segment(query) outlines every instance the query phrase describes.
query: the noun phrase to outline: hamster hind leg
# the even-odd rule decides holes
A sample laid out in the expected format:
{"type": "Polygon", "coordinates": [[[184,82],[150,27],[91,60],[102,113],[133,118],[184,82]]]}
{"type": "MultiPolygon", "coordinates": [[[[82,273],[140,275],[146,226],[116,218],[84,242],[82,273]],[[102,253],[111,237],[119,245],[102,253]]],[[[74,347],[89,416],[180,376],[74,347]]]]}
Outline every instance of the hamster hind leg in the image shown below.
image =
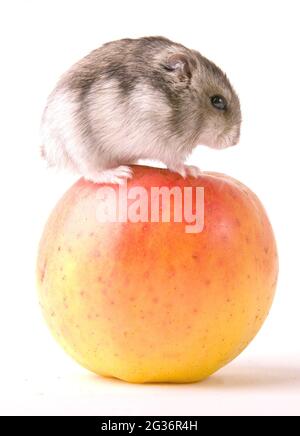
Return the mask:
{"type": "Polygon", "coordinates": [[[131,179],[133,175],[133,170],[128,166],[122,165],[117,167],[108,169],[98,170],[92,170],[92,169],[81,171],[81,173],[86,181],[90,181],[96,184],[106,183],[111,184],[116,184],[120,185],[124,184],[126,180],[131,179]]]}
{"type": "MultiPolygon", "coordinates": [[[[124,184],[127,179],[131,179],[133,175],[133,172],[130,166],[125,165],[118,159],[106,159],[105,153],[102,152],[98,149],[94,149],[92,153],[87,152],[87,148],[83,140],[82,142],[82,146],[72,147],[69,152],[76,167],[77,173],[81,175],[85,180],[90,181],[96,184],[106,183],[111,184],[117,184],[119,185],[124,184]]],[[[128,162],[129,165],[132,162],[128,162]]]]}

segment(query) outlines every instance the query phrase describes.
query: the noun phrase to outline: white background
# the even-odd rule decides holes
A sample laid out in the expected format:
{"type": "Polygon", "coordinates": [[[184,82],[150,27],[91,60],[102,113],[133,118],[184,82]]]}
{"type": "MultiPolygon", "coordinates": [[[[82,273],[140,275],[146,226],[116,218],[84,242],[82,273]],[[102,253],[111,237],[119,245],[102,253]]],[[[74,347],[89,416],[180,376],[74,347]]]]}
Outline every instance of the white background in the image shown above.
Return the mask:
{"type": "Polygon", "coordinates": [[[0,370],[0,414],[22,414],[169,415],[269,415],[300,414],[300,346],[299,225],[300,73],[299,46],[300,34],[298,1],[236,1],[194,0],[108,1],[0,0],[0,98],[1,218],[0,370]],[[224,172],[241,180],[256,192],[264,203],[274,227],[279,249],[281,273],[276,300],[267,322],[255,341],[236,361],[202,384],[166,386],[161,385],[141,386],[98,378],[78,366],[54,342],[43,321],[37,303],[34,274],[37,246],[44,223],[51,209],[74,179],[68,175],[58,175],[47,172],[38,158],[40,116],[47,96],[61,73],[81,57],[105,42],[123,37],[132,37],[161,34],[198,50],[221,66],[228,74],[240,96],[244,121],[240,146],[226,151],[217,152],[204,148],[197,149],[189,161],[203,169],[224,172]]]}

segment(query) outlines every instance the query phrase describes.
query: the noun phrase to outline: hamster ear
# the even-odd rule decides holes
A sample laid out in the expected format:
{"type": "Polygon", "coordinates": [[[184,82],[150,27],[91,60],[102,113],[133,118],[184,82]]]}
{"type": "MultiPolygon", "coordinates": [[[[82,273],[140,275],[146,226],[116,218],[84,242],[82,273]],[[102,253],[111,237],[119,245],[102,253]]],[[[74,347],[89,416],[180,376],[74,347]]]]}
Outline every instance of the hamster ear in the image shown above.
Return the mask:
{"type": "Polygon", "coordinates": [[[173,72],[177,73],[179,77],[183,78],[184,77],[191,78],[192,74],[191,71],[191,67],[188,58],[185,54],[180,53],[176,53],[174,54],[169,56],[164,65],[167,71],[173,72]]]}

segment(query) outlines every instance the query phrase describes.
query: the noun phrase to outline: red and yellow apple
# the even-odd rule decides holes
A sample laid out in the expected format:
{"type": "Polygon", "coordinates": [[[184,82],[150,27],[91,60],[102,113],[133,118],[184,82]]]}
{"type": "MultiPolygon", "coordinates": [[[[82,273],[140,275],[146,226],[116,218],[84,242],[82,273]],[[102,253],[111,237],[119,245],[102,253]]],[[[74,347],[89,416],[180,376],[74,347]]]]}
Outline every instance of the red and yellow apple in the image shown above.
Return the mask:
{"type": "Polygon", "coordinates": [[[48,221],[40,245],[37,273],[40,305],[52,333],[65,350],[82,365],[95,373],[137,383],[148,382],[190,382],[204,379],[239,355],[259,331],[271,307],[277,280],[278,264],[275,240],[270,223],[258,198],[245,186],[228,176],[207,172],[198,178],[183,178],[166,170],[135,166],[133,179],[128,182],[128,189],[142,186],[145,197],[153,187],[204,188],[204,227],[201,233],[186,233],[186,222],[174,222],[174,209],[169,222],[100,222],[99,209],[114,210],[119,187],[111,185],[105,196],[99,196],[100,186],[80,179],[59,201],[48,221]]]}

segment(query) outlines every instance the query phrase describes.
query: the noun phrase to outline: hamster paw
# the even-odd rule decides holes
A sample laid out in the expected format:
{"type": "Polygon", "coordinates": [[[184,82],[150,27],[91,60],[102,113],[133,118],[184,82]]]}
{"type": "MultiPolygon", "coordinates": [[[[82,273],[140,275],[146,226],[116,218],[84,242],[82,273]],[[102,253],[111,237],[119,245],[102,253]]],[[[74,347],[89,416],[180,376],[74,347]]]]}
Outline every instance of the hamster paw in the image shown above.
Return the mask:
{"type": "Polygon", "coordinates": [[[201,169],[195,166],[193,166],[185,165],[185,169],[186,175],[185,177],[190,176],[196,178],[200,177],[202,173],[201,169]]]}
{"type": "Polygon", "coordinates": [[[114,169],[106,170],[100,172],[87,174],[83,177],[87,180],[92,182],[96,184],[102,184],[102,183],[122,185],[127,181],[125,180],[131,179],[133,175],[133,172],[131,168],[127,166],[120,166],[114,169]]]}
{"type": "Polygon", "coordinates": [[[170,168],[170,170],[179,174],[184,178],[191,177],[197,178],[201,176],[202,172],[199,168],[195,166],[186,165],[182,164],[184,165],[179,165],[173,168],[170,168]]]}

